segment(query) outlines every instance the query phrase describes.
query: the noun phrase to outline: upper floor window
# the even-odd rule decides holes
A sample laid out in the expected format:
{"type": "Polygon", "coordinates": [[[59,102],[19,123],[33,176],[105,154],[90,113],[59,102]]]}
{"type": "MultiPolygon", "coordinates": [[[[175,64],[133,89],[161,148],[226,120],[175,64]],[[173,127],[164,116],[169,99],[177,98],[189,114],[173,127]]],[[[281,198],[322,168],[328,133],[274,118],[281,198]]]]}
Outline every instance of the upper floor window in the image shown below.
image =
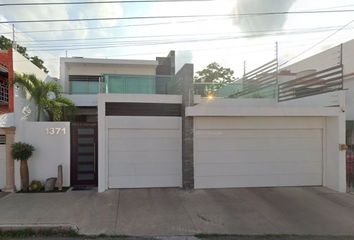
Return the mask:
{"type": "Polygon", "coordinates": [[[95,94],[99,93],[99,80],[100,76],[77,75],[76,75],[69,75],[70,89],[70,93],[73,94],[95,94]]]}

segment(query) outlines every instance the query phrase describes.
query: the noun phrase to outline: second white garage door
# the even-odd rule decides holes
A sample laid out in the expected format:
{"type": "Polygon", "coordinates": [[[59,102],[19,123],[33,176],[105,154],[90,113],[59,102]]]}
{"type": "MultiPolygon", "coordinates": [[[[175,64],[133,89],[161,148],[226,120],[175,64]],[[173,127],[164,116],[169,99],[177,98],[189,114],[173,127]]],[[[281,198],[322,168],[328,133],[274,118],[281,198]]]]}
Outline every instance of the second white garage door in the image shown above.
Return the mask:
{"type": "Polygon", "coordinates": [[[108,148],[109,170],[109,188],[133,188],[156,187],[172,187],[181,186],[182,181],[181,176],[181,122],[180,117],[115,117],[110,119],[116,127],[108,129],[108,148]]]}
{"type": "Polygon", "coordinates": [[[322,120],[318,118],[253,118],[197,118],[195,122],[196,126],[195,137],[195,188],[246,187],[283,186],[295,186],[322,185],[322,120]]]}

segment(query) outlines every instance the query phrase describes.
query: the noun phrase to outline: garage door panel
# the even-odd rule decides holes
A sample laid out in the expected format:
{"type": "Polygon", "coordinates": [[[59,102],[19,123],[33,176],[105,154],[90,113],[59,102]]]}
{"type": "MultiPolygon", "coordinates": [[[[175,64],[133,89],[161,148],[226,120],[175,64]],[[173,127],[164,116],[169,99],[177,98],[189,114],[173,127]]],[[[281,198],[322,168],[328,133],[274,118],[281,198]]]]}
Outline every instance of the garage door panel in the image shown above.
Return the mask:
{"type": "Polygon", "coordinates": [[[171,163],[175,163],[180,160],[180,151],[176,150],[165,150],[163,151],[153,151],[147,152],[147,151],[125,152],[109,152],[109,159],[111,159],[110,163],[114,164],[116,162],[134,162],[137,164],[141,162],[142,163],[147,163],[158,164],[161,162],[171,163]]]}
{"type": "MultiPolygon", "coordinates": [[[[129,188],[152,187],[171,187],[180,186],[182,182],[181,175],[182,170],[181,153],[181,141],[180,118],[166,118],[156,117],[143,118],[149,121],[148,125],[138,117],[130,117],[133,124],[129,127],[129,119],[124,119],[124,125],[125,129],[120,128],[118,123],[114,125],[118,128],[110,128],[108,131],[108,157],[109,161],[108,166],[109,178],[108,180],[110,188],[129,188]],[[164,130],[164,126],[169,127],[164,130]]],[[[120,117],[117,117],[118,121],[119,124],[120,117]]],[[[110,119],[113,124],[114,119],[110,119]]]]}
{"type": "Polygon", "coordinates": [[[162,175],[160,174],[169,175],[173,175],[181,172],[180,167],[179,165],[164,162],[162,161],[157,161],[153,162],[140,163],[124,162],[112,162],[110,166],[110,169],[115,169],[109,171],[110,176],[122,176],[143,175],[162,175]]]}
{"type": "Polygon", "coordinates": [[[175,138],[176,136],[176,132],[180,131],[177,129],[173,130],[175,129],[168,130],[170,129],[109,129],[109,139],[121,139],[122,137],[127,138],[140,138],[142,135],[149,138],[159,138],[163,137],[170,138],[175,138]]]}
{"type": "Polygon", "coordinates": [[[195,178],[195,185],[199,188],[219,188],[242,187],[258,187],[281,186],[318,186],[321,181],[322,183],[322,177],[317,174],[296,174],[292,175],[288,174],[282,175],[265,175],[256,177],[251,175],[237,176],[229,176],[201,177],[195,178]]]}
{"type": "Polygon", "coordinates": [[[110,179],[109,188],[137,188],[156,187],[154,186],[163,187],[167,187],[176,186],[176,182],[180,182],[181,180],[181,175],[175,175],[171,176],[112,176],[110,179]]]}
{"type": "Polygon", "coordinates": [[[196,152],[195,159],[195,164],[214,163],[216,162],[221,164],[226,163],[264,163],[262,162],[270,163],[278,161],[283,162],[298,162],[299,164],[304,163],[311,161],[315,159],[321,159],[322,155],[322,151],[300,151],[296,149],[289,149],[291,150],[286,150],[286,152],[278,150],[277,151],[259,150],[255,150],[251,151],[245,150],[233,151],[235,150],[224,151],[202,151],[196,152]],[[269,157],[263,157],[267,155],[269,157]]]}
{"type": "Polygon", "coordinates": [[[318,150],[322,148],[322,142],[316,142],[312,139],[283,139],[283,141],[279,141],[272,139],[263,138],[252,141],[251,139],[240,139],[237,138],[233,139],[227,139],[229,140],[221,139],[212,139],[206,140],[200,139],[195,143],[196,151],[218,151],[241,150],[253,150],[256,148],[253,146],[257,146],[257,150],[266,150],[270,151],[274,150],[274,146],[277,146],[278,149],[291,150],[307,150],[316,149],[318,150]],[[304,143],[301,145],[296,144],[300,141],[304,143]]]}
{"type": "Polygon", "coordinates": [[[293,129],[225,129],[221,130],[217,129],[207,129],[203,130],[196,130],[196,136],[203,138],[203,137],[208,138],[212,136],[226,138],[235,138],[235,132],[238,138],[259,138],[260,134],[265,135],[270,138],[275,138],[273,137],[282,138],[314,138],[321,136],[321,133],[317,131],[311,131],[311,129],[296,129],[296,131],[293,129]]]}
{"type": "Polygon", "coordinates": [[[321,174],[321,162],[319,161],[306,162],[305,164],[302,162],[283,162],[279,161],[277,162],[251,163],[236,163],[222,164],[218,163],[214,164],[200,164],[195,172],[195,176],[214,176],[243,175],[252,175],[254,176],[259,175],[261,176],[267,174],[321,174]]]}
{"type": "Polygon", "coordinates": [[[140,137],[142,138],[125,138],[110,140],[109,143],[109,151],[115,152],[128,151],[150,151],[171,150],[177,150],[180,144],[180,139],[176,138],[155,138],[151,139],[147,138],[144,136],[140,137]],[[139,146],[138,148],[136,147],[139,146]]]}
{"type": "MultiPolygon", "coordinates": [[[[248,118],[249,121],[241,120],[237,118],[209,118],[204,121],[202,117],[195,120],[196,127],[194,149],[195,188],[231,187],[289,186],[322,185],[322,166],[323,162],[322,155],[322,128],[315,128],[293,129],[294,126],[306,126],[307,118],[298,118],[294,121],[286,122],[287,118],[272,118],[272,122],[259,118],[248,118]],[[279,123],[279,129],[276,128],[275,122],[279,123]],[[198,126],[202,121],[202,127],[198,126]]],[[[311,120],[315,126],[317,121],[321,127],[321,118],[311,120]]]]}

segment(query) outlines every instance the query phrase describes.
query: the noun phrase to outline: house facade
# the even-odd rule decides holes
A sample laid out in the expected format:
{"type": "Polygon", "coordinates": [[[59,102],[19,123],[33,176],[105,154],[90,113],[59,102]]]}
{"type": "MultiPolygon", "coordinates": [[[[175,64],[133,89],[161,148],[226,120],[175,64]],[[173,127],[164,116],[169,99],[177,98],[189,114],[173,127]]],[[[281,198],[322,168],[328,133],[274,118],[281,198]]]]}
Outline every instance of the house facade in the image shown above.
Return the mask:
{"type": "Polygon", "coordinates": [[[334,91],[321,95],[311,96],[311,101],[304,98],[281,102],[274,99],[265,99],[205,98],[193,93],[193,64],[186,64],[176,72],[174,52],[165,57],[159,57],[154,60],[122,60],[79,58],[61,58],[60,63],[60,82],[67,96],[74,101],[78,108],[75,119],[71,122],[50,123],[46,122],[37,123],[25,121],[22,136],[15,136],[39,147],[30,165],[34,174],[31,179],[45,180],[49,172],[54,178],[57,165],[62,165],[64,170],[64,184],[75,186],[97,186],[99,192],[119,188],[181,187],[186,189],[240,187],[311,186],[325,186],[341,192],[346,191],[345,172],[345,114],[346,104],[344,91],[334,91]],[[47,152],[55,153],[49,162],[47,152]],[[30,137],[37,132],[36,140],[30,137]],[[61,130],[52,132],[51,128],[61,130]]]}

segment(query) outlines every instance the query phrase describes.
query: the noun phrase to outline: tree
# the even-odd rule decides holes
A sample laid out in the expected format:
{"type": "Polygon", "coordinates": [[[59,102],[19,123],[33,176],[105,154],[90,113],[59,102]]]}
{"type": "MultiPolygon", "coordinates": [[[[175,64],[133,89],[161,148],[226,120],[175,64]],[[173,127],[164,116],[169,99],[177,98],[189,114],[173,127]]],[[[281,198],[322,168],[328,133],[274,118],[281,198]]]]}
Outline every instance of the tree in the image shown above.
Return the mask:
{"type": "Polygon", "coordinates": [[[41,69],[46,73],[48,73],[49,72],[45,66],[43,65],[44,63],[44,61],[37,56],[33,56],[35,57],[30,57],[30,61],[35,65],[41,69]]]}
{"type": "Polygon", "coordinates": [[[203,91],[209,92],[213,92],[225,85],[226,85],[235,81],[236,79],[234,76],[234,71],[229,68],[225,68],[221,66],[218,63],[214,62],[208,65],[205,69],[196,72],[196,76],[194,78],[194,82],[199,83],[213,83],[208,85],[202,86],[204,89],[203,91]]]}
{"type": "Polygon", "coordinates": [[[40,121],[42,114],[46,113],[51,121],[62,121],[66,119],[70,113],[74,114],[75,110],[75,105],[71,100],[67,98],[62,95],[62,89],[60,84],[54,81],[46,82],[37,79],[35,75],[31,74],[22,74],[22,75],[15,73],[15,79],[14,83],[19,85],[23,87],[26,92],[30,95],[30,99],[32,99],[37,106],[37,121],[40,121]]]}
{"type": "Polygon", "coordinates": [[[233,77],[234,71],[229,68],[225,68],[221,66],[218,63],[214,62],[210,64],[207,67],[201,71],[197,71],[195,78],[194,77],[195,82],[214,83],[219,83],[223,85],[234,82],[236,80],[234,76],[233,77]]]}
{"type": "MultiPolygon", "coordinates": [[[[10,48],[12,48],[13,42],[13,41],[7,38],[2,35],[0,37],[0,49],[2,50],[6,50],[10,48]]],[[[26,58],[29,59],[29,55],[27,53],[27,48],[19,45],[17,45],[17,51],[21,54],[26,58]]]]}
{"type": "Polygon", "coordinates": [[[21,187],[22,191],[26,192],[28,191],[29,183],[28,163],[27,160],[31,157],[34,150],[35,150],[33,146],[29,144],[20,142],[19,142],[12,144],[12,154],[13,158],[20,161],[20,169],[21,183],[21,187]]]}
{"type": "MultiPolygon", "coordinates": [[[[46,73],[48,73],[48,71],[46,67],[44,65],[44,61],[37,56],[31,57],[29,56],[27,52],[27,48],[17,44],[17,48],[16,50],[26,58],[28,59],[35,65],[46,73]]],[[[13,41],[1,35],[0,38],[0,49],[5,50],[12,48],[13,41]]]]}

